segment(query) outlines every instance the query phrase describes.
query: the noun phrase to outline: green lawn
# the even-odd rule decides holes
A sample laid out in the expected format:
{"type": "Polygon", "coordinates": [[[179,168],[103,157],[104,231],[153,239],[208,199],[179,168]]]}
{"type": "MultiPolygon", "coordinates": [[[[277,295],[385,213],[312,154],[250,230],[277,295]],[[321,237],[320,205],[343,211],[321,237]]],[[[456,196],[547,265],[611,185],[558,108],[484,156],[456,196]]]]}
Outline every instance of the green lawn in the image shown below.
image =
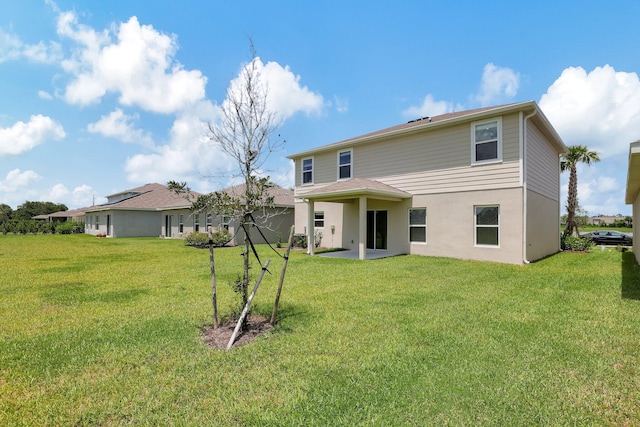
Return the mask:
{"type": "MultiPolygon", "coordinates": [[[[597,249],[588,254],[562,253],[525,267],[414,256],[407,256],[363,262],[292,254],[282,297],[279,325],[266,337],[226,353],[206,347],[200,337],[201,328],[211,321],[208,251],[184,247],[181,241],[152,239],[99,239],[88,236],[0,236],[0,425],[257,425],[261,426],[520,425],[640,425],[640,270],[631,253],[597,249]]],[[[233,293],[227,283],[234,280],[241,267],[240,248],[217,249],[221,310],[228,313],[233,293]]],[[[270,315],[282,260],[275,257],[255,300],[255,312],[270,315]]],[[[260,247],[261,257],[270,257],[268,247],[260,247]]]]}

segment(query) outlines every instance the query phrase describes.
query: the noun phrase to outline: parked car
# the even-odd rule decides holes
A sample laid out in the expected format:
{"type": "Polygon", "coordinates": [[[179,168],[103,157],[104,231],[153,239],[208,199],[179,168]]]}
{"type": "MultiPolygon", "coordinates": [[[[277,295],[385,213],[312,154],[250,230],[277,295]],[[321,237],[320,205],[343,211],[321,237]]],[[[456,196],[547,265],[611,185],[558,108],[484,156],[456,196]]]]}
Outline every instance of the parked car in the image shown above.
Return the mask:
{"type": "Polygon", "coordinates": [[[590,238],[593,242],[597,244],[626,245],[632,245],[632,238],[630,235],[616,231],[599,231],[601,230],[590,233],[590,238]]]}

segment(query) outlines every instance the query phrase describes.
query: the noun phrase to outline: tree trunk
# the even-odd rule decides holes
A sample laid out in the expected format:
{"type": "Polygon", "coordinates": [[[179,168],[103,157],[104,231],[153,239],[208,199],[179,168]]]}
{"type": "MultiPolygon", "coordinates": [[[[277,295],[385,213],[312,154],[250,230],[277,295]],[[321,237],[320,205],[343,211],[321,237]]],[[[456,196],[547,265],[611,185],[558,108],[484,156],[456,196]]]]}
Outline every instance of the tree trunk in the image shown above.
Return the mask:
{"type": "Polygon", "coordinates": [[[577,178],[576,167],[570,167],[570,174],[568,186],[567,214],[567,222],[565,232],[565,236],[569,236],[572,235],[576,226],[575,216],[575,212],[577,205],[577,178]]]}

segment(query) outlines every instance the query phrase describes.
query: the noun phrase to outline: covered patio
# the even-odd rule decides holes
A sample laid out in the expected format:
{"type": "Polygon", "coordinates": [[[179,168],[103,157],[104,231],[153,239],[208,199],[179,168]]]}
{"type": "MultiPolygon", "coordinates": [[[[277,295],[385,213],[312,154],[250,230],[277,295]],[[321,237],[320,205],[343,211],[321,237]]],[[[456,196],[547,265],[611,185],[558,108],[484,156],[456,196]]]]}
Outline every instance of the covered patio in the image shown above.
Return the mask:
{"type": "MultiPolygon", "coordinates": [[[[308,220],[307,229],[308,242],[313,242],[315,229],[314,216],[316,202],[345,203],[357,203],[358,207],[357,223],[358,229],[358,251],[343,251],[357,253],[357,258],[361,260],[380,258],[390,256],[399,255],[399,253],[382,249],[368,243],[377,238],[371,235],[373,229],[374,233],[378,218],[368,211],[368,201],[372,200],[398,203],[411,198],[411,194],[375,180],[354,178],[344,181],[340,181],[322,188],[316,189],[307,193],[302,196],[307,206],[307,216],[308,220]]],[[[338,252],[334,252],[335,256],[347,258],[352,256],[346,254],[342,255],[338,252]]],[[[314,247],[309,245],[309,254],[314,256],[314,247]]],[[[386,215],[383,219],[386,234],[386,215]]]]}

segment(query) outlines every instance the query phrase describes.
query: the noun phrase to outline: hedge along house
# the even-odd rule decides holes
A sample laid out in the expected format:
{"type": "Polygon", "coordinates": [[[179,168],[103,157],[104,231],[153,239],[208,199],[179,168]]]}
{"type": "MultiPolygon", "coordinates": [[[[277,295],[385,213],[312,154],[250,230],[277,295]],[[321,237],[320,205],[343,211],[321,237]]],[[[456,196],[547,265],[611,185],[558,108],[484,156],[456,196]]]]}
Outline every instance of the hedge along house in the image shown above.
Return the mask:
{"type": "MultiPolygon", "coordinates": [[[[199,194],[193,192],[190,200],[173,192],[164,185],[153,183],[107,196],[107,203],[85,209],[85,233],[115,237],[148,237],[159,236],[165,238],[181,238],[192,232],[206,232],[209,226],[227,228],[234,237],[230,244],[236,244],[244,239],[244,234],[237,232],[237,226],[231,218],[211,213],[195,213],[191,211],[191,203],[199,194]]],[[[293,191],[274,186],[269,189],[269,194],[274,196],[275,207],[255,214],[256,221],[263,231],[268,242],[275,243],[286,236],[293,222],[293,191]]],[[[232,194],[240,194],[244,186],[238,186],[223,190],[232,194]]],[[[265,241],[259,234],[250,232],[255,243],[264,243],[265,241]]]]}
{"type": "MultiPolygon", "coordinates": [[[[289,156],[295,163],[295,232],[307,234],[311,242],[317,229],[323,233],[323,243],[357,252],[360,259],[366,259],[368,251],[379,251],[391,254],[413,254],[521,264],[553,254],[560,249],[560,154],[566,152],[566,146],[536,103],[526,102],[445,114],[417,120],[289,156]]],[[[309,253],[315,252],[310,244],[309,253]]]]}
{"type": "Polygon", "coordinates": [[[633,219],[632,223],[634,239],[633,240],[633,251],[637,262],[640,262],[640,240],[639,235],[636,231],[640,220],[640,140],[630,143],[629,153],[628,170],[625,197],[625,202],[632,205],[632,215],[633,219]]]}

